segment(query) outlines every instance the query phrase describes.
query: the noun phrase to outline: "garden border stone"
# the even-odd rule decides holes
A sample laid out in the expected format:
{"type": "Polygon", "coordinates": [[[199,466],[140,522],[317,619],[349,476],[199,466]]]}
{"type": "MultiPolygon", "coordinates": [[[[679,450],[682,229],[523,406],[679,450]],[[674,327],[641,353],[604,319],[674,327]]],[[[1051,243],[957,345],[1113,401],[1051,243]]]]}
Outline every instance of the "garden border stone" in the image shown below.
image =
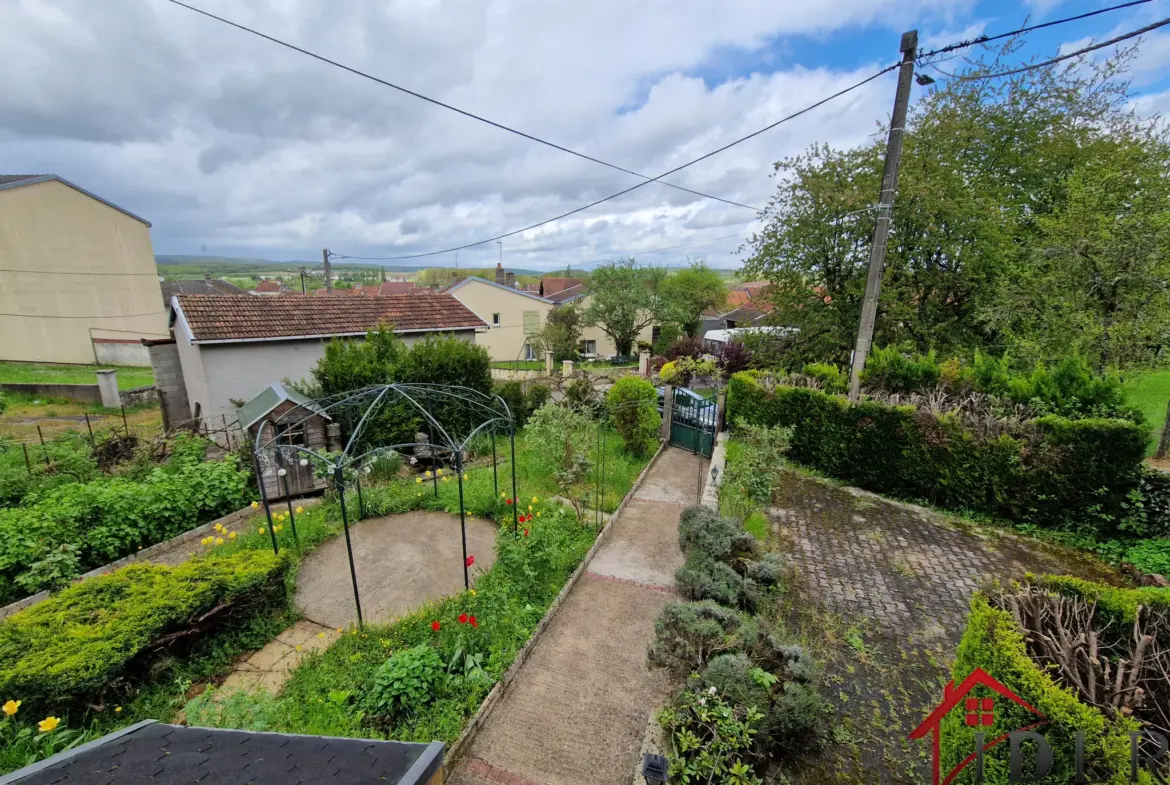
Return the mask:
{"type": "MultiPolygon", "coordinates": [[[[152,545],[123,558],[99,567],[83,574],[76,580],[83,580],[142,561],[146,561],[171,551],[214,532],[217,525],[228,526],[258,512],[248,506],[159,543],[152,545]]],[[[33,606],[49,598],[53,592],[45,590],[21,599],[0,608],[0,621],[17,612],[33,606]]],[[[298,503],[304,506],[310,506],[320,502],[320,497],[302,498],[298,503]]]]}
{"type": "Polygon", "coordinates": [[[725,470],[728,432],[724,430],[717,434],[709,465],[709,480],[705,484],[700,504],[716,512],[720,510],[719,497],[719,490],[725,470]]]}
{"type": "Polygon", "coordinates": [[[658,449],[635,480],[627,493],[602,528],[588,552],[570,576],[525,644],[517,654],[512,664],[485,698],[458,738],[449,748],[443,764],[445,775],[450,778],[464,750],[470,747],[481,727],[499,701],[535,646],[542,634],[558,611],[569,593],[586,572],[588,565],[603,543],[612,526],[669,444],[661,440],[658,449]]]}

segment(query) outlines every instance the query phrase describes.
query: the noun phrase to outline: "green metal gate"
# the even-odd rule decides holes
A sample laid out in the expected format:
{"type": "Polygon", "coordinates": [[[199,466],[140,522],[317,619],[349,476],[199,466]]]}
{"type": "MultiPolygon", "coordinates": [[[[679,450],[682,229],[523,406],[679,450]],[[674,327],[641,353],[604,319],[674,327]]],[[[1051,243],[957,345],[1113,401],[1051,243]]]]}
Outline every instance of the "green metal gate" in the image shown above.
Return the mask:
{"type": "Polygon", "coordinates": [[[712,453],[715,439],[717,406],[714,398],[708,399],[686,388],[674,388],[671,411],[670,444],[709,458],[712,453]]]}

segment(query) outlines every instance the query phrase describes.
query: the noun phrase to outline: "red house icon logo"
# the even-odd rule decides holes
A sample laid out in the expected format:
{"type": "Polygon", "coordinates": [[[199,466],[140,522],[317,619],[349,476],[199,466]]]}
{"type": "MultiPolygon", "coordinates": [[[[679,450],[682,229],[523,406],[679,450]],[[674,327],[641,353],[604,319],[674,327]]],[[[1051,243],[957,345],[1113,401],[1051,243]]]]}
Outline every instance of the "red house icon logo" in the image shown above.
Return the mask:
{"type": "MultiPolygon", "coordinates": [[[[943,702],[909,735],[911,740],[921,739],[930,734],[932,738],[932,761],[933,785],[949,785],[962,770],[976,758],[976,753],[967,756],[944,777],[941,773],[941,721],[953,710],[961,705],[966,725],[972,727],[991,726],[994,722],[995,698],[966,697],[975,687],[982,686],[1013,702],[1035,715],[1038,721],[1016,730],[1023,731],[1031,730],[1047,722],[1044,715],[980,668],[976,668],[957,688],[951,680],[945,687],[943,702]]],[[[991,749],[1009,738],[1009,734],[1004,734],[984,743],[983,750],[991,749]]]]}

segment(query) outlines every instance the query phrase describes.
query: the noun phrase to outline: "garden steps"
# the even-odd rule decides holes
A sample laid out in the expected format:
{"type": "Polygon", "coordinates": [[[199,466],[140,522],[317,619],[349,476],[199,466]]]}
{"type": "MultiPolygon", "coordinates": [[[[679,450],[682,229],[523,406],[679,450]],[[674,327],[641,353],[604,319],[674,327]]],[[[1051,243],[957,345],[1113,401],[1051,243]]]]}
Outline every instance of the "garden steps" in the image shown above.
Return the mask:
{"type": "Polygon", "coordinates": [[[699,458],[670,447],[659,456],[632,497],[615,518],[602,543],[560,606],[496,706],[484,721],[452,773],[452,785],[567,785],[586,782],[602,785],[627,785],[644,738],[648,711],[666,702],[672,688],[665,672],[648,669],[645,652],[663,606],[674,600],[673,573],[684,560],[677,543],[678,519],[683,509],[696,501],[699,458]]]}

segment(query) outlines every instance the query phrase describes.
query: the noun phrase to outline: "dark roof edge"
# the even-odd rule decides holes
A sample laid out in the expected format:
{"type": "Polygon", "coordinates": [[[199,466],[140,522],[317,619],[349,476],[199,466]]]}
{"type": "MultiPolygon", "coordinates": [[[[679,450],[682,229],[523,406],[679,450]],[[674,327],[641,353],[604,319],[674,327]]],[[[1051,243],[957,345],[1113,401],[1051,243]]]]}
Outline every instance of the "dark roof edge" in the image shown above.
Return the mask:
{"type": "MultiPolygon", "coordinates": [[[[57,181],[110,207],[144,224],[148,227],[152,226],[151,222],[57,175],[53,174],[48,174],[11,182],[0,184],[0,191],[31,185],[53,181],[57,181]]],[[[4,782],[0,779],[0,785],[4,782]]]]}
{"type": "Polygon", "coordinates": [[[89,742],[61,752],[4,776],[0,777],[0,785],[9,785],[57,764],[79,755],[84,752],[100,747],[123,736],[129,735],[144,727],[157,723],[155,719],[148,719],[123,728],[89,742]]]}
{"type": "Polygon", "coordinates": [[[442,764],[445,744],[441,742],[431,742],[419,757],[399,780],[399,785],[427,785],[438,770],[442,764]]]}

